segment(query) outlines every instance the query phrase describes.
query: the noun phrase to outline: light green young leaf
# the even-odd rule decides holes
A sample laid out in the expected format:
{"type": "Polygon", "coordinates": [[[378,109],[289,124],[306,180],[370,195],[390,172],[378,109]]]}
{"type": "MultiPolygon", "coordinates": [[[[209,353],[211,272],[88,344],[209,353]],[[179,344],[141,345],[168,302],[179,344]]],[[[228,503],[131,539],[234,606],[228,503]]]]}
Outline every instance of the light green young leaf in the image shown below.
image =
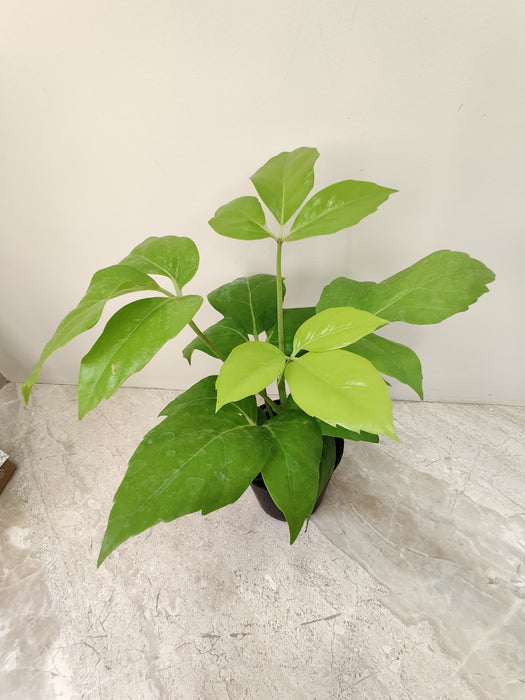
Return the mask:
{"type": "Polygon", "coordinates": [[[289,241],[298,240],[313,236],[326,235],[336,232],[354,225],[370,214],[376,211],[378,207],[388,199],[389,195],[398,190],[382,187],[370,182],[347,180],[332,185],[322,190],[316,194],[303,206],[292,225],[290,232],[284,240],[289,241]]]}
{"type": "MultiPolygon", "coordinates": [[[[266,274],[260,274],[249,277],[242,277],[220,287],[209,293],[207,297],[211,305],[225,317],[230,317],[236,320],[247,334],[256,335],[273,327],[277,321],[277,289],[275,276],[266,274]]],[[[285,290],[283,284],[283,295],[285,290]]]]}
{"type": "Polygon", "coordinates": [[[209,224],[218,234],[235,239],[250,240],[260,239],[273,236],[266,226],[265,216],[259,200],[255,197],[251,196],[243,196],[232,201],[218,209],[213,218],[209,220],[209,224]]]}
{"type": "Polygon", "coordinates": [[[355,342],[378,328],[388,323],[385,319],[380,318],[367,312],[351,307],[339,307],[324,310],[311,317],[300,326],[294,337],[293,350],[294,355],[303,350],[314,352],[323,352],[340,348],[355,342]]]}
{"type": "Polygon", "coordinates": [[[115,496],[98,562],[99,566],[115,548],[129,538],[160,522],[168,522],[189,513],[200,510],[206,514],[236,501],[251,483],[267,459],[272,443],[269,433],[256,426],[249,426],[240,416],[206,415],[197,412],[186,415],[171,415],[146,435],[131,458],[128,470],[115,496]]]}
{"type": "MultiPolygon", "coordinates": [[[[217,392],[215,386],[218,375],[211,375],[199,381],[168,404],[159,415],[164,416],[178,415],[182,417],[199,413],[203,415],[212,415],[216,413],[217,392]]],[[[217,412],[221,415],[238,415],[243,411],[255,423],[257,423],[257,405],[254,395],[224,406],[217,412]]]]}
{"type": "Polygon", "coordinates": [[[409,386],[423,399],[421,362],[415,352],[405,346],[372,333],[352,344],[346,349],[369,360],[380,372],[396,379],[409,386]]]}
{"type": "Polygon", "coordinates": [[[315,420],[301,411],[288,411],[273,418],[263,425],[262,429],[267,431],[273,439],[272,449],[262,470],[263,479],[274,502],[284,514],[289,526],[291,544],[295,541],[305,520],[310,514],[317,498],[320,462],[323,443],[321,432],[315,420]]]}
{"type": "MultiPolygon", "coordinates": [[[[317,418],[315,418],[321,430],[323,437],[337,437],[354,441],[364,441],[372,443],[379,443],[379,435],[366,432],[367,431],[356,432],[342,427],[338,425],[331,425],[317,418]]],[[[289,395],[287,405],[290,410],[300,410],[292,396],[289,395]]]]}
{"type": "MultiPolygon", "coordinates": [[[[298,328],[309,318],[315,314],[315,307],[299,307],[295,308],[283,309],[284,351],[286,355],[291,355],[293,351],[293,340],[298,328]]],[[[267,341],[279,348],[278,326],[276,325],[267,333],[267,341]]]]}
{"type": "Polygon", "coordinates": [[[308,353],[287,365],[285,374],[293,399],[303,411],[332,425],[338,425],[356,432],[364,431],[375,434],[383,433],[397,440],[392,421],[392,406],[388,393],[387,386],[374,366],[367,360],[344,350],[334,350],[322,353],[308,353]]]}
{"type": "Polygon", "coordinates": [[[81,418],[104,398],[109,398],[129,376],[141,370],[167,341],[176,336],[193,317],[203,302],[200,296],[192,295],[179,298],[168,298],[162,297],[142,299],[128,304],[111,317],[97,341],[81,361],[78,384],[79,418],[81,418]]]}
{"type": "Polygon", "coordinates": [[[39,360],[33,369],[29,377],[22,386],[22,392],[27,404],[32,387],[37,380],[43,365],[50,355],[82,333],[90,329],[98,322],[107,301],[127,293],[142,291],[162,291],[158,284],[146,274],[132,267],[121,264],[101,269],[95,273],[85,294],[75,309],[70,312],[61,322],[50,341],[46,344],[39,360]]]}
{"type": "Polygon", "coordinates": [[[171,279],[176,289],[180,291],[194,276],[198,268],[199,262],[199,254],[195,243],[187,237],[166,236],[162,237],[149,237],[133,249],[129,255],[121,261],[121,264],[129,265],[146,273],[166,276],[171,279]]]}
{"type": "MultiPolygon", "coordinates": [[[[233,348],[249,340],[248,336],[240,324],[232,318],[228,317],[222,319],[204,331],[204,334],[223,356],[227,357],[233,348]]],[[[208,346],[198,337],[197,337],[184,348],[183,353],[184,358],[191,364],[192,354],[196,349],[213,357],[217,357],[208,346]]]]}
{"type": "Polygon", "coordinates": [[[250,178],[262,200],[280,224],[286,223],[302,203],[313,187],[314,181],[314,173],[313,166],[320,153],[314,148],[302,147],[290,152],[283,152],[272,158],[264,165],[250,178]]]}
{"type": "Polygon", "coordinates": [[[364,441],[372,443],[379,443],[379,435],[370,433],[366,431],[357,432],[346,429],[339,426],[333,426],[321,420],[317,419],[319,425],[323,436],[339,437],[346,440],[359,441],[364,441]]]}
{"type": "Polygon", "coordinates": [[[216,384],[217,392],[217,410],[226,404],[259,392],[266,387],[283,371],[287,358],[279,349],[266,342],[253,341],[237,346],[232,351],[221,367],[216,384]]]}
{"type": "Polygon", "coordinates": [[[469,257],[466,253],[447,250],[434,252],[407,268],[379,283],[367,282],[359,282],[343,278],[336,279],[324,289],[317,307],[318,311],[331,307],[348,305],[350,298],[352,305],[378,315],[391,321],[401,321],[414,324],[425,324],[438,323],[454,314],[464,311],[488,290],[486,285],[495,279],[494,273],[478,260],[469,257]]]}

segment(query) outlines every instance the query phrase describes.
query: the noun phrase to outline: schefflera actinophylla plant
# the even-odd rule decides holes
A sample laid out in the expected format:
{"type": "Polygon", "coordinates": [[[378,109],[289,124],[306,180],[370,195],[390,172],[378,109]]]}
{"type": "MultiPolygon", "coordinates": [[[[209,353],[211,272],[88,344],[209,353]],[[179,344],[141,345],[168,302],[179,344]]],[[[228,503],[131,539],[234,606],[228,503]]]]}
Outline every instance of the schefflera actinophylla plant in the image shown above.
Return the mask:
{"type": "Polygon", "coordinates": [[[495,277],[485,265],[462,252],[439,250],[379,283],[339,277],[323,289],[316,307],[285,308],[282,266],[282,248],[310,237],[331,234],[352,226],[374,211],[396,191],[370,182],[347,180],[328,186],[306,200],[314,185],[314,165],[319,155],[317,149],[304,147],[274,156],[250,177],[258,196],[242,196],[219,208],[209,223],[218,234],[242,240],[269,239],[275,254],[275,275],[259,274],[234,280],[209,293],[207,299],[222,318],[203,332],[193,320],[204,298],[182,291],[198,270],[199,256],[194,242],[185,236],[149,237],[119,263],[95,272],[85,296],[60,324],[22,389],[26,401],[48,355],[97,323],[108,300],[133,292],[149,292],[150,296],[126,304],[110,318],[96,342],[81,361],[78,384],[79,418],[111,396],[129,376],[142,369],[163,345],[188,325],[197,336],[182,352],[188,362],[198,350],[222,361],[218,374],[200,380],[163,409],[161,422],[146,434],[134,453],[115,497],[99,558],[99,564],[122,542],[152,526],[199,510],[206,514],[236,501],[260,471],[270,494],[289,522],[290,542],[294,542],[333,471],[335,460],[334,437],[378,442],[380,433],[397,440],[392,421],[392,407],[384,374],[406,384],[423,398],[421,364],[414,351],[375,332],[392,322],[419,324],[437,323],[471,306],[495,277]],[[276,380],[280,401],[271,400],[266,388],[276,380]],[[268,222],[262,204],[270,211],[272,223],[268,222]]]}

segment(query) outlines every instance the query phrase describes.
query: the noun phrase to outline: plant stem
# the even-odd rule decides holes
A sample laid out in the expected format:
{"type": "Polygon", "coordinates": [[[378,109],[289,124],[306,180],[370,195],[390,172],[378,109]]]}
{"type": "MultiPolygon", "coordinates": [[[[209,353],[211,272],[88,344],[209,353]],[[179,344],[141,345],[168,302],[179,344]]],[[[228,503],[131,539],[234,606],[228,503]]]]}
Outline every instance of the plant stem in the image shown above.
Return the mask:
{"type": "MultiPolygon", "coordinates": [[[[194,321],[190,321],[188,324],[195,333],[205,344],[213,353],[217,358],[224,362],[226,358],[214,345],[197,326],[194,321]]],[[[183,296],[180,287],[176,283],[174,279],[173,282],[176,293],[176,298],[180,298],[183,296]]],[[[161,288],[161,291],[166,295],[170,297],[175,298],[173,294],[167,290],[161,288]]]]}
{"type": "Polygon", "coordinates": [[[281,413],[281,407],[273,401],[271,400],[264,388],[259,394],[263,398],[266,407],[270,415],[270,411],[276,414],[281,413]]]}
{"type": "Polygon", "coordinates": [[[279,349],[284,353],[284,335],[283,312],[283,295],[282,272],[282,265],[281,261],[282,257],[282,250],[283,240],[279,239],[277,243],[276,270],[277,286],[277,313],[279,349]]]}
{"type": "Polygon", "coordinates": [[[188,325],[205,344],[212,351],[216,357],[224,362],[226,358],[215,346],[205,335],[197,326],[194,321],[190,321],[188,325]]]}
{"type": "MultiPolygon", "coordinates": [[[[277,314],[278,334],[279,348],[283,354],[285,349],[284,336],[283,303],[282,257],[282,247],[283,243],[282,234],[282,224],[280,234],[277,243],[276,268],[277,292],[277,314]]],[[[277,384],[282,409],[286,409],[286,392],[283,372],[280,376],[277,384]]]]}
{"type": "Polygon", "coordinates": [[[257,425],[249,416],[243,409],[241,409],[239,405],[235,403],[232,403],[235,407],[251,426],[255,426],[257,425]]]}

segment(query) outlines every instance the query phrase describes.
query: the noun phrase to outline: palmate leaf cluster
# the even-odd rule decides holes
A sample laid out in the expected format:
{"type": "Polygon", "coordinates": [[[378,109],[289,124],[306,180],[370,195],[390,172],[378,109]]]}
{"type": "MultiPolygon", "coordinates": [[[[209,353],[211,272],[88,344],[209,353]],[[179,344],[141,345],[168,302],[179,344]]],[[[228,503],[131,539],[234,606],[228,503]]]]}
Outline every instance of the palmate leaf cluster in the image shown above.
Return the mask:
{"type": "Polygon", "coordinates": [[[250,178],[258,196],[242,196],[219,208],[209,224],[220,235],[243,240],[270,239],[277,249],[276,275],[260,274],[233,280],[206,295],[221,319],[202,332],[193,320],[204,298],[182,291],[198,270],[199,254],[192,239],[177,236],[149,237],[120,262],[96,272],[83,298],[60,324],[22,388],[26,402],[47,357],[98,322],[107,301],[136,291],[150,295],[124,305],[110,318],[97,341],[81,361],[78,384],[79,418],[113,394],[132,374],[141,370],[166,342],[189,324],[197,336],[182,351],[188,363],[199,350],[222,361],[218,374],[204,378],[179,396],[161,412],[162,421],[146,435],[131,458],[128,470],[115,496],[98,563],[124,541],[150,527],[198,510],[205,514],[235,502],[260,472],[271,495],[288,520],[291,543],[295,540],[333,470],[335,459],[334,437],[377,442],[381,434],[396,439],[386,377],[396,378],[423,397],[421,363],[412,349],[383,337],[379,331],[392,321],[419,324],[437,323],[466,309],[484,293],[495,275],[483,264],[462,252],[438,250],[380,283],[339,277],[322,290],[316,307],[287,308],[283,301],[286,292],[281,271],[282,245],[347,229],[372,213],[396,191],[370,182],[347,180],[326,187],[308,199],[314,184],[314,165],[319,155],[316,149],[304,147],[274,156],[250,178]],[[281,402],[270,400],[266,389],[276,380],[281,402]],[[273,223],[268,223],[265,206],[273,223]]]}

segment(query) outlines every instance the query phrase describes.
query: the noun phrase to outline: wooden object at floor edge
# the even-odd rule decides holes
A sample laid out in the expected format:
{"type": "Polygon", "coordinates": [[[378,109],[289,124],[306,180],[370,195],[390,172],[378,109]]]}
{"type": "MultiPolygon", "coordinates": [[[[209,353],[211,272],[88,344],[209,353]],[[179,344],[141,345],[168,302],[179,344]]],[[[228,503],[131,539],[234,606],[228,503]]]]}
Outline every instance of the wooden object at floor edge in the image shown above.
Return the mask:
{"type": "Polygon", "coordinates": [[[2,462],[2,455],[5,454],[0,451],[0,495],[16,469],[16,465],[7,458],[2,462]]]}

